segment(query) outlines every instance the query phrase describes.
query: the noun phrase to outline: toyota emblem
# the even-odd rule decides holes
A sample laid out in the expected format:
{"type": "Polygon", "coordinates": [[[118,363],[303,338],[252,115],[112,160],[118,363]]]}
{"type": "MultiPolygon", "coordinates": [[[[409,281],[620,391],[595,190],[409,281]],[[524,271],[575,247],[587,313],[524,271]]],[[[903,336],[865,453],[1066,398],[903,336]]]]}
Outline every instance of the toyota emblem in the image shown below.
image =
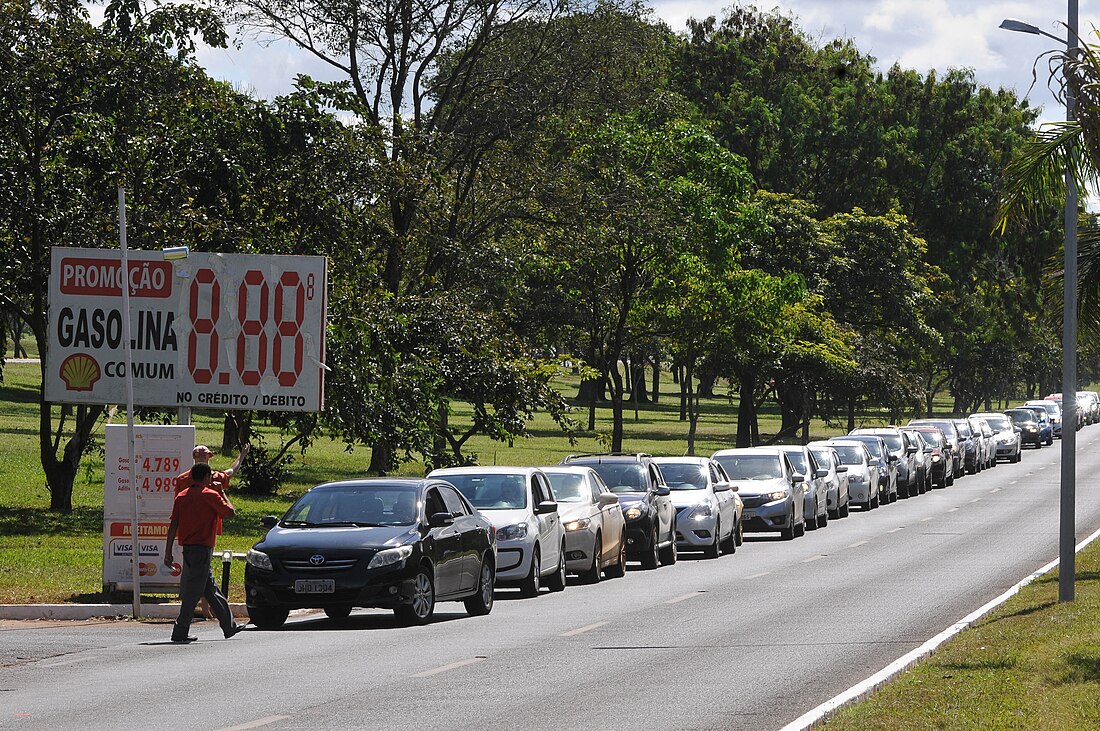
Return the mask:
{"type": "Polygon", "coordinates": [[[319,566],[325,563],[325,557],[319,554],[315,554],[309,558],[311,564],[315,566],[319,566]]]}

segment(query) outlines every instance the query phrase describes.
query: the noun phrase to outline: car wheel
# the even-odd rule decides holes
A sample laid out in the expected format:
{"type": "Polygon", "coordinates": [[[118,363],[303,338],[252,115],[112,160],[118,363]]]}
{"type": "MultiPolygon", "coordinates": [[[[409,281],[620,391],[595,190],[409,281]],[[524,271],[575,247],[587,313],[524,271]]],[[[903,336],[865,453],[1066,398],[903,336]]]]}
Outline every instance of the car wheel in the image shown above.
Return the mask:
{"type": "Polygon", "coordinates": [[[783,540],[793,540],[796,536],[796,527],[794,519],[794,512],[792,508],[788,521],[788,527],[781,530],[781,536],[783,540]]]}
{"type": "Polygon", "coordinates": [[[564,541],[559,550],[559,559],[557,571],[548,577],[546,582],[548,587],[551,592],[559,592],[564,590],[567,582],[566,573],[566,557],[564,541]]]}
{"type": "Polygon", "coordinates": [[[880,499],[878,493],[870,499],[869,504],[871,510],[878,508],[880,504],[880,499]]]}
{"type": "Polygon", "coordinates": [[[609,578],[622,578],[626,573],[626,537],[625,533],[621,535],[619,553],[617,562],[607,568],[606,573],[609,578]]]}
{"type": "Polygon", "coordinates": [[[413,625],[423,625],[429,622],[434,612],[435,601],[434,588],[432,578],[426,568],[420,566],[413,581],[413,593],[412,602],[408,605],[400,606],[394,609],[395,614],[405,623],[413,625]]]}
{"type": "Polygon", "coordinates": [[[592,566],[587,570],[580,573],[580,578],[583,582],[593,584],[598,583],[601,578],[602,540],[602,535],[597,532],[592,550],[592,566]]]}
{"type": "Polygon", "coordinates": [[[735,553],[738,545],[738,536],[740,528],[740,524],[735,522],[735,525],[728,538],[721,542],[721,549],[727,553],[735,553]]]}
{"type": "Polygon", "coordinates": [[[660,550],[660,560],[661,564],[666,566],[676,564],[678,557],[678,550],[675,538],[675,526],[673,526],[672,535],[669,545],[660,550]]]}
{"type": "Polygon", "coordinates": [[[522,597],[529,598],[537,597],[540,590],[540,550],[536,543],[532,556],[531,568],[528,575],[521,582],[520,591],[522,597]]]}
{"type": "Polygon", "coordinates": [[[805,518],[805,508],[804,511],[804,529],[812,531],[818,527],[817,511],[818,507],[816,500],[810,512],[810,517],[807,521],[805,518]]]}
{"type": "Polygon", "coordinates": [[[289,610],[285,609],[273,608],[247,607],[250,623],[263,630],[273,630],[282,627],[289,615],[289,610]]]}
{"type": "Polygon", "coordinates": [[[807,529],[807,525],[804,517],[802,522],[798,524],[795,528],[795,537],[801,537],[805,535],[807,529]]]}
{"type": "Polygon", "coordinates": [[[744,529],[742,521],[738,521],[737,526],[735,542],[737,546],[743,545],[744,539],[744,529]]]}
{"type": "Polygon", "coordinates": [[[344,619],[348,617],[352,610],[352,606],[349,604],[341,604],[339,605],[332,605],[324,607],[324,611],[327,616],[332,619],[344,619]]]}
{"type": "Polygon", "coordinates": [[[718,558],[721,554],[721,526],[720,521],[716,521],[712,544],[704,548],[703,554],[705,558],[718,558]]]}
{"type": "Polygon", "coordinates": [[[650,546],[645,555],[642,556],[642,567],[649,570],[656,569],[659,565],[659,559],[658,536],[656,527],[654,527],[650,540],[650,546]]]}
{"type": "Polygon", "coordinates": [[[827,510],[817,517],[816,522],[816,528],[824,528],[828,525],[829,517],[827,510]]]}
{"type": "Polygon", "coordinates": [[[495,573],[493,564],[483,556],[482,565],[476,594],[464,600],[464,605],[468,614],[472,616],[482,616],[487,615],[491,612],[494,600],[495,580],[495,573]]]}
{"type": "Polygon", "coordinates": [[[845,518],[849,516],[850,512],[850,497],[838,511],[838,516],[841,518],[845,518]]]}

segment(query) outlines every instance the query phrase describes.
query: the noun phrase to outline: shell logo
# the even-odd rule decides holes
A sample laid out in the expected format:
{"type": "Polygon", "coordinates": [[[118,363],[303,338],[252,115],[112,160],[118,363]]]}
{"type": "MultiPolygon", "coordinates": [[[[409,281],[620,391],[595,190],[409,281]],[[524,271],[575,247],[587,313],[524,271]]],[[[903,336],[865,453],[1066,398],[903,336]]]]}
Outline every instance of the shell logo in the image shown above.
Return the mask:
{"type": "Polygon", "coordinates": [[[101,372],[99,364],[92,356],[82,353],[78,353],[69,356],[62,363],[60,367],[60,377],[65,382],[67,390],[74,391],[91,391],[93,386],[101,378],[101,372]]]}

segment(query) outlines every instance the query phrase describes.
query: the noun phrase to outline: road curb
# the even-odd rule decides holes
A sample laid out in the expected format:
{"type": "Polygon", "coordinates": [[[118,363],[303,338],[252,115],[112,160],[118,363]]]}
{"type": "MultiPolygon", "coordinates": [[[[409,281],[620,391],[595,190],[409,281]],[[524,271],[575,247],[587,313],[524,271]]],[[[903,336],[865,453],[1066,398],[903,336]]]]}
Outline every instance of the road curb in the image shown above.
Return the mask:
{"type": "MultiPolygon", "coordinates": [[[[1022,580],[999,596],[963,618],[918,647],[858,684],[849,688],[786,725],[779,731],[802,731],[823,724],[841,708],[863,699],[895,677],[929,656],[943,644],[1018,593],[1023,587],[1057,567],[1060,561],[1055,559],[1022,580]]],[[[1100,536],[1100,529],[1075,546],[1075,555],[1100,536]]]]}
{"type": "MultiPolygon", "coordinates": [[[[82,620],[105,617],[130,617],[133,613],[133,604],[28,604],[26,605],[0,605],[0,619],[13,620],[82,620]]],[[[174,619],[179,615],[180,603],[167,603],[165,604],[143,604],[141,616],[148,618],[161,618],[174,619]]],[[[248,617],[245,604],[230,604],[234,617],[248,617]]]]}

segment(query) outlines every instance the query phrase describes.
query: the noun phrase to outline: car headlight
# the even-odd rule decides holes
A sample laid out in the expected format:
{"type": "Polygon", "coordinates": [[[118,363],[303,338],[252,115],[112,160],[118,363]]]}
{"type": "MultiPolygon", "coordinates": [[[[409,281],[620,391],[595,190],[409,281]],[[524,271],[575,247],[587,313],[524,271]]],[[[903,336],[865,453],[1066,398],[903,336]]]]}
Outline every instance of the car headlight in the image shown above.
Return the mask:
{"type": "Polygon", "coordinates": [[[858,474],[848,473],[848,477],[849,483],[862,483],[864,479],[864,475],[858,474]]]}
{"type": "Polygon", "coordinates": [[[625,518],[628,520],[635,520],[639,518],[643,515],[643,511],[642,507],[636,505],[627,509],[624,513],[625,518]]]}
{"type": "Polygon", "coordinates": [[[1027,428],[1027,431],[1031,433],[1035,433],[1039,431],[1038,427],[1032,426],[1031,426],[1027,428]]]}
{"type": "Polygon", "coordinates": [[[526,522],[498,528],[496,534],[498,540],[513,540],[526,538],[528,531],[528,526],[526,522]]]}
{"type": "Polygon", "coordinates": [[[564,524],[565,531],[572,532],[588,529],[592,521],[588,518],[582,519],[571,521],[564,524]]]}
{"type": "Polygon", "coordinates": [[[374,555],[368,565],[368,570],[394,565],[399,565],[412,555],[413,549],[411,545],[405,545],[380,551],[374,555]]]}
{"type": "Polygon", "coordinates": [[[713,509],[711,503],[707,502],[703,502],[693,508],[690,514],[691,519],[698,520],[704,520],[713,516],[713,509]]]}
{"type": "Polygon", "coordinates": [[[941,455],[933,455],[931,461],[934,463],[939,462],[943,459],[941,455]]]}
{"type": "Polygon", "coordinates": [[[767,502],[771,502],[775,501],[782,500],[788,497],[788,491],[774,491],[765,495],[767,502]]]}
{"type": "Polygon", "coordinates": [[[269,556],[264,553],[251,548],[246,555],[246,563],[256,568],[269,571],[274,571],[273,566],[269,556]]]}

